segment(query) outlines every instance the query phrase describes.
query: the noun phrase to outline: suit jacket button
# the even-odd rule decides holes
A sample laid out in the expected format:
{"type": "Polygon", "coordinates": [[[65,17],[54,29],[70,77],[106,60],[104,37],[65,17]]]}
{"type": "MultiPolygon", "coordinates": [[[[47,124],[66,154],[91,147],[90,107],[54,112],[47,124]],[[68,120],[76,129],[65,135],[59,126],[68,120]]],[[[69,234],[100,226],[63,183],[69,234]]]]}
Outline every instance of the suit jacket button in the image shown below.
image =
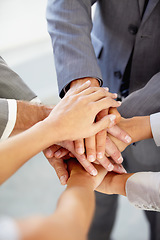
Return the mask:
{"type": "Polygon", "coordinates": [[[114,74],[115,77],[119,79],[123,78],[122,77],[122,75],[120,71],[115,71],[114,74]]]}
{"type": "Polygon", "coordinates": [[[130,34],[135,35],[136,35],[138,31],[138,27],[132,24],[131,24],[128,26],[128,30],[130,34]]]}

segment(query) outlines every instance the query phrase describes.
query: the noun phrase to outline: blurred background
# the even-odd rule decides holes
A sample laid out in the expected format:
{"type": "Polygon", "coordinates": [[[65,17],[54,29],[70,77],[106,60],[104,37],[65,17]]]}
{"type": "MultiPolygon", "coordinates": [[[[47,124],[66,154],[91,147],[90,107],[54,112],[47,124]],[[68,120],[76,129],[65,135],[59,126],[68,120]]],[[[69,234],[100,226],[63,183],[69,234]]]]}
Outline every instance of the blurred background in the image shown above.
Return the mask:
{"type": "MultiPolygon", "coordinates": [[[[42,101],[47,104],[54,104],[59,101],[55,70],[50,37],[47,31],[47,25],[45,16],[47,0],[29,0],[25,1],[21,0],[0,0],[0,28],[1,32],[0,43],[0,54],[12,69],[19,74],[32,90],[34,90],[42,101]]],[[[56,206],[57,200],[65,187],[61,186],[54,171],[45,158],[41,152],[25,165],[13,176],[5,183],[0,187],[0,215],[7,215],[18,218],[36,214],[51,214],[54,210],[56,206]]],[[[119,208],[112,235],[112,240],[149,240],[149,232],[148,225],[143,212],[131,206],[125,197],[119,197],[119,208]]]]}

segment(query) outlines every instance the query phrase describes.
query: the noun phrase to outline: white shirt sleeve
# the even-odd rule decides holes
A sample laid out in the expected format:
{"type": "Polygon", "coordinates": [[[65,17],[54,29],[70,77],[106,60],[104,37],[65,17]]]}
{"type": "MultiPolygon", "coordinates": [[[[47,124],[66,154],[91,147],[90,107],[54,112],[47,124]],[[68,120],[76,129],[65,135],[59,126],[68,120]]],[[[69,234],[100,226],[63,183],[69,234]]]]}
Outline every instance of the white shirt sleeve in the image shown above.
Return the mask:
{"type": "Polygon", "coordinates": [[[128,180],[127,180],[125,188],[126,188],[126,195],[130,203],[136,207],[137,207],[144,210],[159,211],[160,211],[160,172],[141,172],[133,174],[128,180]]]}
{"type": "MultiPolygon", "coordinates": [[[[16,122],[17,114],[17,101],[14,99],[7,99],[8,105],[8,121],[5,129],[4,130],[4,131],[1,137],[1,140],[7,139],[13,130],[16,122]]],[[[40,99],[37,97],[36,97],[29,102],[40,103],[41,103],[40,99]]]]}
{"type": "Polygon", "coordinates": [[[156,114],[152,114],[150,117],[150,121],[151,127],[153,138],[157,146],[160,146],[160,113],[154,113],[156,114]]]}
{"type": "Polygon", "coordinates": [[[8,121],[5,129],[1,137],[1,140],[7,139],[11,133],[15,125],[17,113],[17,104],[16,100],[12,99],[7,99],[8,105],[8,121]]]}
{"type": "Polygon", "coordinates": [[[16,223],[12,218],[6,217],[0,217],[0,240],[18,240],[22,239],[20,237],[20,232],[18,227],[16,223]]]}

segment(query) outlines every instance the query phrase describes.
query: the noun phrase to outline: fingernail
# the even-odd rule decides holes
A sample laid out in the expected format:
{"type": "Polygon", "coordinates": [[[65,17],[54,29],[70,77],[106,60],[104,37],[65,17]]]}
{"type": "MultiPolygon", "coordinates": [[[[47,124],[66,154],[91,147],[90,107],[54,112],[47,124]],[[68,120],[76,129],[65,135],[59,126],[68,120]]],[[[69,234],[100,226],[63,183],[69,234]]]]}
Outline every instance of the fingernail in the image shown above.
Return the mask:
{"type": "Polygon", "coordinates": [[[88,158],[89,162],[94,162],[95,161],[95,157],[93,155],[89,155],[88,158]]]}
{"type": "Polygon", "coordinates": [[[76,152],[81,155],[84,153],[84,148],[80,147],[76,149],[76,152]]]}
{"type": "Polygon", "coordinates": [[[117,102],[119,105],[119,106],[123,103],[121,101],[117,101],[117,102]]]}
{"type": "Polygon", "coordinates": [[[61,155],[61,150],[57,150],[59,151],[55,152],[55,157],[59,158],[58,157],[61,155]]]}
{"type": "Polygon", "coordinates": [[[94,176],[96,176],[98,173],[96,169],[93,170],[89,173],[94,176]]]}
{"type": "Polygon", "coordinates": [[[104,158],[103,157],[103,156],[102,152],[98,152],[97,154],[97,158],[100,159],[104,158]]]}
{"type": "Polygon", "coordinates": [[[109,118],[110,116],[110,120],[111,122],[109,124],[109,128],[113,126],[115,123],[116,116],[114,115],[110,115],[109,118]]]}
{"type": "Polygon", "coordinates": [[[110,117],[111,122],[115,122],[114,121],[116,118],[116,116],[112,114],[108,117],[110,117]]]}
{"type": "Polygon", "coordinates": [[[126,135],[125,137],[125,141],[128,143],[130,143],[132,139],[131,138],[130,136],[126,135]]]}
{"type": "Polygon", "coordinates": [[[87,84],[92,83],[90,82],[92,81],[88,80],[84,83],[87,84]]]}
{"type": "Polygon", "coordinates": [[[110,163],[107,168],[109,170],[107,171],[112,171],[114,168],[114,166],[110,163]]]}
{"type": "Polygon", "coordinates": [[[107,87],[104,88],[106,89],[104,90],[109,91],[109,88],[107,87]]]}
{"type": "Polygon", "coordinates": [[[127,172],[123,166],[121,164],[119,167],[121,173],[127,173],[127,172]]]}
{"type": "Polygon", "coordinates": [[[49,158],[53,157],[53,153],[52,150],[48,149],[46,153],[47,157],[49,158]]]}
{"type": "Polygon", "coordinates": [[[118,94],[117,96],[117,93],[114,93],[114,98],[117,98],[118,94]]]}
{"type": "Polygon", "coordinates": [[[67,177],[65,176],[61,176],[60,179],[61,184],[64,185],[66,184],[67,177]]]}
{"type": "Polygon", "coordinates": [[[123,161],[123,157],[121,156],[117,159],[118,163],[122,163],[123,161]]]}

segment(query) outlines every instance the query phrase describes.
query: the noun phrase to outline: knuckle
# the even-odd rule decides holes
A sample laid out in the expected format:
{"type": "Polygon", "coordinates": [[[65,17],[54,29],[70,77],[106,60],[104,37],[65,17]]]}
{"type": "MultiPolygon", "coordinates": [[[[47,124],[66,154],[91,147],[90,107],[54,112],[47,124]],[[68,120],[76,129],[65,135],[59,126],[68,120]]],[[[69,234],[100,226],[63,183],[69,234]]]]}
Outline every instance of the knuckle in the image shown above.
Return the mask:
{"type": "Polygon", "coordinates": [[[110,144],[110,139],[107,135],[106,138],[106,146],[110,144]]]}
{"type": "Polygon", "coordinates": [[[93,152],[95,152],[95,148],[93,147],[87,147],[86,152],[87,150],[87,154],[93,152]]]}
{"type": "Polygon", "coordinates": [[[63,175],[63,173],[65,169],[65,167],[63,168],[59,166],[56,168],[56,172],[58,176],[63,175]]]}
{"type": "Polygon", "coordinates": [[[118,150],[116,151],[115,149],[115,151],[111,153],[111,157],[114,159],[118,159],[119,158],[119,154],[118,150]]]}
{"type": "Polygon", "coordinates": [[[100,136],[100,138],[104,137],[104,139],[106,135],[106,131],[105,130],[101,130],[101,131],[97,133],[97,138],[99,138],[100,136]]]}

